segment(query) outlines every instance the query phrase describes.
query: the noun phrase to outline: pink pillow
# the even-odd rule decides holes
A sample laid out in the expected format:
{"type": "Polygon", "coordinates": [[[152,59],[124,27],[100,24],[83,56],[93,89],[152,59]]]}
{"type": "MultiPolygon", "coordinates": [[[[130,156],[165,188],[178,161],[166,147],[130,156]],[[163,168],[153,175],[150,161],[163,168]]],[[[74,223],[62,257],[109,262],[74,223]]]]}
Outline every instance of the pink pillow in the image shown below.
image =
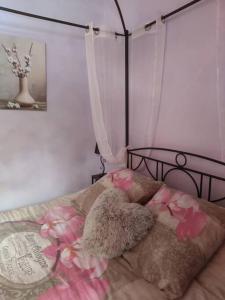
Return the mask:
{"type": "Polygon", "coordinates": [[[171,228],[175,230],[178,239],[181,240],[193,239],[199,236],[202,232],[206,225],[208,220],[208,216],[205,212],[201,210],[199,202],[195,200],[192,196],[180,191],[168,188],[165,184],[155,195],[152,200],[148,202],[147,206],[157,215],[160,221],[171,228]]]}
{"type": "Polygon", "coordinates": [[[217,207],[204,201],[198,201],[191,196],[163,185],[160,189],[147,204],[156,217],[156,222],[151,231],[144,240],[135,247],[129,251],[124,253],[124,257],[132,267],[134,272],[156,286],[167,295],[168,299],[176,299],[181,297],[191,282],[207,263],[212,256],[223,243],[225,238],[225,230],[223,222],[220,220],[225,219],[225,210],[217,207]]]}
{"type": "Polygon", "coordinates": [[[89,212],[92,206],[99,195],[108,188],[118,188],[126,192],[130,200],[130,202],[145,205],[149,200],[161,187],[163,183],[159,181],[156,181],[148,177],[135,172],[129,169],[123,169],[121,170],[117,170],[109,173],[103,177],[98,181],[94,184],[89,187],[80,194],[77,199],[73,201],[73,202],[77,209],[81,210],[85,215],[89,212]]]}

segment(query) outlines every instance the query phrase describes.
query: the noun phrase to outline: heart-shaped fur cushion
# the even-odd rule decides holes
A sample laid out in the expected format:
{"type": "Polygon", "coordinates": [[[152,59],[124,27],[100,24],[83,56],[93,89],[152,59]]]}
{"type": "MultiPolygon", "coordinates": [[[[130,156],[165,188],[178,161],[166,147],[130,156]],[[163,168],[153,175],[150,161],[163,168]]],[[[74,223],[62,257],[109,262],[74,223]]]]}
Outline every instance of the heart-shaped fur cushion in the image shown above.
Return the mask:
{"type": "Polygon", "coordinates": [[[122,255],[124,251],[133,248],[149,231],[154,223],[154,216],[148,208],[135,203],[129,203],[129,198],[125,192],[116,188],[110,188],[101,193],[95,202],[86,218],[82,240],[82,249],[90,255],[107,258],[113,258],[122,255]]]}

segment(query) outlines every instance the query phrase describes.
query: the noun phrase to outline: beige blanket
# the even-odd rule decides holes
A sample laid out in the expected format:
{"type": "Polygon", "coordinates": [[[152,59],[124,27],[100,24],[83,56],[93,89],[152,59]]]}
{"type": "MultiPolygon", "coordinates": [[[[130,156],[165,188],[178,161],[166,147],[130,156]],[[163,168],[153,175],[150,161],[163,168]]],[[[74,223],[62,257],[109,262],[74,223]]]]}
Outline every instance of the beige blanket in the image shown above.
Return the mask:
{"type": "MultiPolygon", "coordinates": [[[[99,259],[94,257],[89,257],[83,253],[80,247],[80,239],[84,222],[84,214],[78,208],[76,204],[79,200],[79,194],[73,194],[43,204],[0,213],[0,300],[70,300],[74,299],[81,300],[165,300],[164,295],[155,287],[137,276],[130,270],[129,265],[122,257],[112,260],[99,259]]],[[[219,300],[225,299],[225,244],[214,257],[207,267],[195,280],[182,300],[219,300]]]]}

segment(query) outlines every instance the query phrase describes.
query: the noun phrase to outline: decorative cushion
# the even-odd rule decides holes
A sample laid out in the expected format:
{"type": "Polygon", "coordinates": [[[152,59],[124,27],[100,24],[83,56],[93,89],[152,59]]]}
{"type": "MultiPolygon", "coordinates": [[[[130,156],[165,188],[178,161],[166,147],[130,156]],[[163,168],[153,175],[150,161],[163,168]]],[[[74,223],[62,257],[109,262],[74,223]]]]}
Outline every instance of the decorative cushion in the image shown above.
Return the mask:
{"type": "Polygon", "coordinates": [[[103,177],[96,183],[85,190],[74,203],[76,207],[82,211],[87,214],[98,196],[107,188],[118,188],[126,192],[130,198],[130,202],[136,202],[145,205],[153,195],[159,190],[162,185],[162,182],[153,180],[149,177],[140,174],[128,169],[114,171],[109,173],[103,177]]]}
{"type": "Polygon", "coordinates": [[[222,244],[225,238],[225,229],[221,221],[223,213],[223,220],[225,217],[225,210],[221,208],[220,218],[217,218],[219,208],[214,205],[216,212],[214,212],[211,204],[209,210],[205,201],[203,209],[202,201],[197,201],[191,196],[179,191],[169,188],[165,184],[155,195],[147,205],[157,217],[156,223],[151,231],[145,239],[133,249],[124,254],[124,256],[136,272],[148,281],[158,286],[160,290],[164,291],[169,299],[176,299],[182,296],[189,285],[194,278],[206,264],[211,257],[222,244]]]}
{"type": "Polygon", "coordinates": [[[90,255],[101,257],[110,258],[120,256],[124,251],[133,247],[145,236],[154,224],[154,218],[149,208],[133,203],[129,203],[129,198],[125,192],[116,188],[111,188],[105,190],[96,200],[89,213],[86,218],[82,240],[82,248],[90,255]]]}

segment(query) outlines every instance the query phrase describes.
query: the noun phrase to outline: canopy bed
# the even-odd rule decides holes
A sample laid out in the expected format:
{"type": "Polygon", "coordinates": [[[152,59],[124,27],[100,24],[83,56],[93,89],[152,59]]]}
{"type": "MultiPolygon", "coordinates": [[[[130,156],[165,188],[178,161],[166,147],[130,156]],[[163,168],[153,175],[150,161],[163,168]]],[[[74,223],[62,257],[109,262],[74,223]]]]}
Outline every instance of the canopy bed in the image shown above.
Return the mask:
{"type": "MultiPolygon", "coordinates": [[[[41,204],[0,213],[0,300],[27,299],[31,300],[60,299],[101,300],[105,299],[132,300],[140,299],[157,300],[175,299],[192,300],[211,300],[224,299],[225,291],[225,271],[224,267],[225,257],[225,209],[207,202],[218,202],[225,200],[224,184],[225,180],[224,174],[225,162],[201,155],[172,149],[146,147],[126,150],[129,142],[129,38],[133,35],[139,35],[139,31],[131,33],[127,30],[118,1],[114,0],[125,32],[112,34],[125,39],[125,64],[125,146],[114,156],[110,146],[104,122],[99,83],[97,79],[97,65],[95,57],[95,35],[102,30],[92,25],[82,25],[1,7],[0,10],[43,20],[81,28],[87,30],[85,37],[90,94],[94,129],[97,142],[102,158],[111,163],[119,163],[124,162],[125,153],[127,158],[127,169],[110,172],[85,190],[41,204]],[[154,213],[155,224],[146,237],[133,248],[129,248],[120,256],[112,259],[88,255],[82,248],[82,234],[92,209],[109,188],[111,193],[120,190],[129,199],[128,203],[122,203],[121,207],[132,205],[147,207],[154,213]],[[185,175],[184,185],[192,184],[194,194],[198,198],[206,198],[208,201],[195,198],[182,192],[171,189],[163,184],[176,173],[185,175]],[[175,263],[178,256],[180,263],[175,263]],[[190,278],[186,277],[188,272],[190,278]]],[[[159,20],[148,23],[143,28],[147,31],[155,24],[159,33],[156,50],[163,55],[165,43],[165,29],[163,22],[170,17],[204,0],[195,0],[163,16],[159,20]]],[[[162,81],[163,59],[157,58],[155,81],[158,85],[154,92],[155,102],[160,100],[160,82],[162,81]]],[[[157,119],[158,103],[155,104],[155,121],[150,124],[153,128],[157,119]]],[[[174,180],[179,186],[179,175],[174,180]]],[[[111,209],[117,209],[110,204],[111,209]]]]}

